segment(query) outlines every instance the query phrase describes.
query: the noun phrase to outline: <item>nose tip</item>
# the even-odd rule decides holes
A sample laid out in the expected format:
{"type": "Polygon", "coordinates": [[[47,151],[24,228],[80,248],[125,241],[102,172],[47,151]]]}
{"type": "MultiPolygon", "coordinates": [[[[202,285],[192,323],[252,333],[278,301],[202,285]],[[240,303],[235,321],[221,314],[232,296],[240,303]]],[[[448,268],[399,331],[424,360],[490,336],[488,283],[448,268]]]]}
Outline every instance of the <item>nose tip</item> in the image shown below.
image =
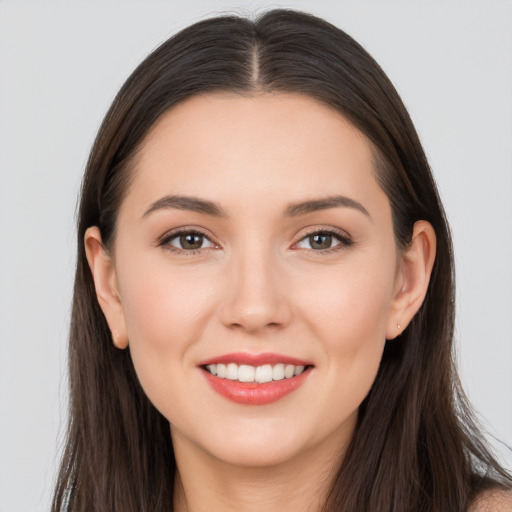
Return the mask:
{"type": "Polygon", "coordinates": [[[244,330],[248,332],[256,332],[263,329],[277,329],[286,323],[283,317],[278,314],[274,309],[272,311],[262,308],[247,306],[239,303],[235,306],[236,312],[227,324],[232,328],[244,330]]]}

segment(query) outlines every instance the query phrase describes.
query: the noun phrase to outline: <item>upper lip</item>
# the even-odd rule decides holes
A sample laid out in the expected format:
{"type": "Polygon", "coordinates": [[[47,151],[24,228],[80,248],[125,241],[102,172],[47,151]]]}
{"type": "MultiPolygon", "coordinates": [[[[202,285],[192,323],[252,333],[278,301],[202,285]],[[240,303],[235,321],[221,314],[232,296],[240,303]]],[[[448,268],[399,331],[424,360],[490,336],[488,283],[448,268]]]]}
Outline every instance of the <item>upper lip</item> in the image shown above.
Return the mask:
{"type": "Polygon", "coordinates": [[[279,364],[288,364],[298,366],[312,366],[311,362],[286,355],[274,353],[267,353],[253,354],[245,352],[238,352],[236,353],[230,353],[216,356],[200,362],[198,366],[204,366],[214,364],[225,364],[234,363],[238,365],[260,366],[268,364],[272,365],[279,364]]]}

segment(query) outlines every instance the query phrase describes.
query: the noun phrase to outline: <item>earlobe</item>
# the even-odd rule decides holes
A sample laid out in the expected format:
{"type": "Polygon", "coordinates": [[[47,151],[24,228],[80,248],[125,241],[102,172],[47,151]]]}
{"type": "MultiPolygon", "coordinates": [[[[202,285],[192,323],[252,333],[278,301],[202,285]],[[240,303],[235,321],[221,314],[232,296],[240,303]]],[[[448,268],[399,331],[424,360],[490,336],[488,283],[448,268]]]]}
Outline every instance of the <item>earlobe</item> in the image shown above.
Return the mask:
{"type": "Polygon", "coordinates": [[[117,283],[117,278],[114,264],[111,257],[107,252],[102,243],[101,234],[98,227],[94,226],[87,229],[84,237],[84,241],[86,256],[93,279],[98,301],[112,333],[113,344],[122,350],[128,346],[128,339],[122,303],[117,283]]]}
{"type": "Polygon", "coordinates": [[[426,221],[417,221],[414,225],[411,241],[408,247],[403,250],[400,263],[399,285],[395,293],[387,325],[386,338],[393,339],[402,334],[406,327],[420,308],[427,293],[436,253],[436,236],[432,225],[426,221]]]}

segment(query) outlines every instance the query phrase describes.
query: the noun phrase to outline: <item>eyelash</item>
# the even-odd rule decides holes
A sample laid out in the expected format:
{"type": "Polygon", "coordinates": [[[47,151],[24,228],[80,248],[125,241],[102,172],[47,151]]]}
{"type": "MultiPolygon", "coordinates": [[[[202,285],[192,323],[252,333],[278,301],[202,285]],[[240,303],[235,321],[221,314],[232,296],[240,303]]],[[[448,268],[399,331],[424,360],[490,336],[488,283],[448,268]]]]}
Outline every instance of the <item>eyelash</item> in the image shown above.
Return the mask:
{"type": "Polygon", "coordinates": [[[316,250],[312,249],[305,249],[316,256],[323,256],[335,253],[346,249],[352,246],[354,242],[348,234],[342,231],[330,228],[331,229],[315,229],[304,235],[299,241],[294,244],[295,247],[300,243],[314,236],[326,236],[331,237],[340,243],[326,249],[316,250]]]}
{"type": "MultiPolygon", "coordinates": [[[[353,240],[344,232],[336,230],[332,229],[317,229],[307,233],[297,242],[292,245],[295,246],[313,236],[329,236],[339,242],[335,245],[326,249],[315,250],[311,248],[305,249],[316,255],[328,255],[348,248],[353,245],[353,240]]],[[[214,247],[218,247],[208,236],[200,231],[191,229],[181,229],[164,235],[158,242],[158,246],[163,247],[170,251],[186,255],[195,255],[206,249],[209,249],[213,247],[202,247],[196,249],[185,249],[172,246],[171,242],[176,239],[189,235],[194,235],[208,241],[214,247]]]]}
{"type": "Polygon", "coordinates": [[[158,246],[163,247],[170,251],[186,255],[192,255],[200,253],[201,251],[210,248],[187,249],[175,247],[171,245],[171,242],[176,239],[189,235],[194,235],[199,237],[210,242],[213,246],[217,246],[207,235],[198,230],[190,229],[181,229],[168,233],[161,238],[158,243],[158,246]]]}

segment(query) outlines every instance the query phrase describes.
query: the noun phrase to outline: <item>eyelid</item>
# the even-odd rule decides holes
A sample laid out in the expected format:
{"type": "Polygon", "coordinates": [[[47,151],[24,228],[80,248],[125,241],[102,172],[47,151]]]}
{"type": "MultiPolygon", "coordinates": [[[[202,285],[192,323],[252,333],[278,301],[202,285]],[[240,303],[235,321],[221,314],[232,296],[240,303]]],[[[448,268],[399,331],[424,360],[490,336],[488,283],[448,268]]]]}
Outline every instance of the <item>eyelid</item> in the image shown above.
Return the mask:
{"type": "Polygon", "coordinates": [[[329,227],[316,226],[310,228],[304,233],[302,233],[299,239],[292,245],[292,249],[297,250],[305,250],[311,253],[320,254],[326,254],[345,249],[351,246],[354,242],[350,234],[343,230],[331,226],[329,227]],[[316,234],[325,234],[333,236],[333,237],[340,242],[331,248],[320,250],[296,248],[297,244],[309,237],[316,234]]]}
{"type": "MultiPolygon", "coordinates": [[[[182,226],[172,229],[166,232],[157,239],[155,245],[160,246],[166,246],[167,250],[183,253],[192,254],[206,249],[221,248],[220,244],[215,241],[215,238],[204,229],[196,226],[182,226]],[[201,248],[197,249],[180,249],[169,244],[169,241],[181,235],[192,233],[197,234],[208,240],[214,247],[201,248]]],[[[291,250],[300,250],[295,246],[300,242],[313,235],[318,234],[327,234],[332,236],[340,242],[331,248],[321,250],[309,249],[299,249],[318,254],[326,254],[345,249],[351,246],[354,242],[350,234],[344,230],[330,226],[312,226],[302,233],[297,241],[292,244],[291,250]]]]}
{"type": "Polygon", "coordinates": [[[203,237],[213,244],[214,248],[218,248],[221,246],[216,242],[214,241],[214,237],[203,229],[195,226],[182,226],[180,227],[174,228],[166,232],[156,240],[156,245],[159,246],[164,247],[172,251],[175,251],[183,253],[191,253],[207,249],[211,249],[211,247],[196,249],[182,249],[172,246],[169,242],[173,239],[185,234],[196,234],[203,237]]]}

